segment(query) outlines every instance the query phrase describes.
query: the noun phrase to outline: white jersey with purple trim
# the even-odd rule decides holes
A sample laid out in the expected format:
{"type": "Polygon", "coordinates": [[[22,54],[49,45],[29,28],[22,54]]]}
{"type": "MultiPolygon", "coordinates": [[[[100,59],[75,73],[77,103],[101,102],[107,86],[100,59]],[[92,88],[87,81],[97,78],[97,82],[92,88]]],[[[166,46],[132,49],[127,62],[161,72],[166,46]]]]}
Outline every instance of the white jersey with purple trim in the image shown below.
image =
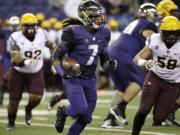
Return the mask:
{"type": "Polygon", "coordinates": [[[180,81],[180,42],[175,43],[172,47],[168,49],[165,44],[162,40],[160,34],[158,33],[156,34],[154,34],[146,40],[146,44],[152,51],[154,61],[155,61],[152,68],[149,70],[152,70],[156,75],[165,80],[172,83],[179,83],[180,81]]]}
{"type": "Polygon", "coordinates": [[[12,33],[9,39],[9,41],[11,45],[15,45],[19,48],[20,52],[20,55],[22,59],[28,59],[33,58],[37,60],[38,60],[37,64],[32,67],[28,67],[24,66],[23,67],[13,66],[13,68],[20,72],[27,73],[35,73],[39,71],[42,68],[43,64],[44,58],[47,54],[46,55],[47,51],[48,48],[45,46],[47,41],[49,41],[47,33],[44,29],[38,28],[37,31],[35,38],[33,41],[28,40],[23,34],[22,31],[19,31],[12,33]]]}

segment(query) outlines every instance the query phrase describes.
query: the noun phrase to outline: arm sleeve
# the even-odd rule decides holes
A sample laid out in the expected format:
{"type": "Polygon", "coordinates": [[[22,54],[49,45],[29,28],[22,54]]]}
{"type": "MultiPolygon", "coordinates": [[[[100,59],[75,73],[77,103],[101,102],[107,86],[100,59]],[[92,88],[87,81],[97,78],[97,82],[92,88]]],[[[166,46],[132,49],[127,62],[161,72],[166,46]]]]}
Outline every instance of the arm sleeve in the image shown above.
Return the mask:
{"type": "Polygon", "coordinates": [[[111,35],[108,29],[105,39],[106,39],[106,46],[100,54],[100,61],[102,68],[104,64],[109,60],[108,47],[109,42],[111,37],[111,35]]]}
{"type": "Polygon", "coordinates": [[[104,64],[109,60],[108,47],[109,42],[111,38],[111,35],[109,30],[107,28],[105,36],[106,43],[105,47],[106,46],[100,54],[99,58],[100,56],[100,61],[102,68],[104,64]]]}
{"type": "Polygon", "coordinates": [[[9,51],[20,50],[20,49],[16,42],[12,36],[10,36],[8,40],[9,46],[9,51]]]}
{"type": "Polygon", "coordinates": [[[68,27],[64,29],[61,37],[62,42],[63,43],[59,46],[62,51],[70,52],[73,48],[76,42],[76,41],[73,34],[73,30],[69,27],[68,27]]]}
{"type": "Polygon", "coordinates": [[[105,63],[109,60],[109,56],[108,53],[107,48],[106,46],[100,55],[100,62],[102,67],[103,67],[105,63]]]}
{"type": "Polygon", "coordinates": [[[143,29],[143,31],[146,30],[151,30],[155,32],[156,33],[158,33],[158,29],[156,25],[155,24],[151,22],[152,23],[148,23],[143,29]]]}
{"type": "Polygon", "coordinates": [[[72,51],[75,45],[76,41],[73,34],[73,30],[69,27],[68,27],[64,29],[61,37],[62,42],[63,43],[59,45],[54,52],[53,57],[55,59],[60,59],[67,53],[72,51]]]}

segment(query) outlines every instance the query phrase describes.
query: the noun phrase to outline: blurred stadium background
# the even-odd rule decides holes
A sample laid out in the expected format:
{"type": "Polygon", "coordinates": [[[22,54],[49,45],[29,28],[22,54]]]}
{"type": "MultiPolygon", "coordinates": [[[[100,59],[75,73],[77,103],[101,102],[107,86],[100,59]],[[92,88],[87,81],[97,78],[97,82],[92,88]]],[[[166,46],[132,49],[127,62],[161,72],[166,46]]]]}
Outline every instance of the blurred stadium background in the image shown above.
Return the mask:
{"type": "MultiPolygon", "coordinates": [[[[9,24],[9,20],[12,16],[16,16],[20,17],[23,13],[30,12],[35,13],[39,21],[39,26],[45,28],[47,30],[52,41],[55,41],[58,45],[61,42],[60,37],[62,29],[62,19],[69,17],[77,17],[77,7],[81,0],[0,0],[0,52],[8,57],[8,53],[6,50],[6,42],[8,38],[9,33],[12,29],[12,25],[9,24]]],[[[7,114],[6,110],[8,99],[6,80],[7,71],[9,62],[8,58],[5,60],[1,60],[0,75],[4,77],[3,89],[1,90],[0,99],[3,99],[2,96],[5,92],[4,101],[0,100],[0,135],[17,135],[21,134],[32,135],[49,134],[53,135],[57,134],[54,128],[55,108],[50,112],[47,111],[47,104],[51,96],[60,91],[63,87],[61,82],[61,78],[57,75],[55,75],[49,70],[51,66],[49,61],[46,62],[45,67],[45,73],[46,91],[48,92],[47,96],[33,113],[35,115],[32,126],[27,128],[24,121],[24,107],[27,102],[27,95],[23,96],[19,109],[17,121],[17,130],[10,132],[6,132],[5,128],[7,121],[7,114]]],[[[113,84],[106,74],[99,68],[97,72],[98,80],[97,86],[99,98],[96,110],[94,114],[94,120],[92,124],[82,133],[85,135],[110,135],[108,134],[115,135],[119,134],[124,135],[129,135],[135,113],[137,111],[139,103],[139,96],[134,99],[128,107],[127,114],[130,124],[124,129],[117,129],[107,130],[100,128],[104,118],[108,111],[109,105],[115,88],[113,84]]],[[[155,4],[161,0],[97,0],[106,8],[107,16],[107,25],[112,31],[116,30],[116,33],[111,33],[117,35],[111,37],[118,37],[120,33],[125,27],[131,21],[135,18],[138,10],[138,6],[143,3],[147,2],[151,2],[155,4]]],[[[180,129],[174,126],[163,128],[165,127],[158,127],[154,128],[151,126],[152,122],[151,114],[147,120],[145,127],[143,129],[143,134],[156,135],[180,135],[180,129]]],[[[66,132],[69,126],[72,119],[68,119],[67,127],[65,131],[66,132]]],[[[180,3],[180,0],[173,0],[179,7],[180,3]]],[[[177,117],[180,121],[180,113],[178,111],[177,117]]],[[[67,102],[63,100],[62,104],[67,104],[67,102]]],[[[112,42],[116,39],[112,39],[111,43],[112,42]]]]}

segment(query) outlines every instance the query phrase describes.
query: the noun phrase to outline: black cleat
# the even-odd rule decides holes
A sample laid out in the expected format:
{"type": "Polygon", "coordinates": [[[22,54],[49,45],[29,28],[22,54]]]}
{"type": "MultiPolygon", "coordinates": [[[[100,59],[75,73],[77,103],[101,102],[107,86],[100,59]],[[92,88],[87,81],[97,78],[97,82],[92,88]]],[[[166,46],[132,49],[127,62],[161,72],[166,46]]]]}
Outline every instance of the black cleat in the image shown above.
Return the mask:
{"type": "Polygon", "coordinates": [[[175,113],[171,113],[168,117],[167,119],[173,123],[171,124],[177,125],[175,126],[180,126],[180,121],[176,120],[175,115],[175,113]]]}
{"type": "Polygon", "coordinates": [[[27,106],[25,109],[25,121],[27,125],[30,125],[32,122],[32,111],[27,110],[27,106]]]}
{"type": "Polygon", "coordinates": [[[55,127],[57,131],[57,132],[62,133],[63,131],[66,119],[65,108],[65,106],[61,106],[63,107],[58,107],[57,110],[56,118],[55,127]]]}
{"type": "Polygon", "coordinates": [[[53,96],[48,104],[48,111],[51,111],[52,109],[55,105],[55,104],[61,100],[59,95],[54,95],[56,96],[53,96]]]}
{"type": "Polygon", "coordinates": [[[6,130],[11,131],[9,130],[14,130],[15,128],[15,124],[13,123],[8,123],[6,129],[6,130]]]}
{"type": "Polygon", "coordinates": [[[66,97],[66,93],[64,92],[63,91],[60,95],[56,95],[52,97],[48,104],[48,109],[47,107],[48,111],[51,111],[54,106],[60,101],[63,99],[64,99],[68,98],[66,97]]]}
{"type": "Polygon", "coordinates": [[[110,119],[106,119],[106,121],[105,119],[101,127],[104,128],[108,129],[117,128],[124,128],[124,125],[121,125],[117,124],[115,120],[110,119]]]}
{"type": "Polygon", "coordinates": [[[123,125],[128,125],[128,121],[126,117],[125,112],[118,108],[110,108],[110,112],[113,116],[114,114],[114,116],[118,122],[119,122],[123,125]]]}

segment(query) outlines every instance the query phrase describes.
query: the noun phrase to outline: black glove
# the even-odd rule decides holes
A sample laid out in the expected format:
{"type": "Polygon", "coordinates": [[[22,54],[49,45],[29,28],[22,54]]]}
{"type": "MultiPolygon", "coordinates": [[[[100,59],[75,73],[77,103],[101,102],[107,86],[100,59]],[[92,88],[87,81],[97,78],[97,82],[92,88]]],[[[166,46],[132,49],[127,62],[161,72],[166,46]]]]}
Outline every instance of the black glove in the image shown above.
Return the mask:
{"type": "Polygon", "coordinates": [[[79,19],[75,18],[66,18],[68,19],[64,19],[63,22],[63,27],[66,27],[70,25],[82,25],[83,24],[79,19]]]}
{"type": "Polygon", "coordinates": [[[117,60],[113,60],[111,59],[107,61],[103,66],[104,70],[113,69],[111,70],[116,70],[117,66],[117,60]]]}

